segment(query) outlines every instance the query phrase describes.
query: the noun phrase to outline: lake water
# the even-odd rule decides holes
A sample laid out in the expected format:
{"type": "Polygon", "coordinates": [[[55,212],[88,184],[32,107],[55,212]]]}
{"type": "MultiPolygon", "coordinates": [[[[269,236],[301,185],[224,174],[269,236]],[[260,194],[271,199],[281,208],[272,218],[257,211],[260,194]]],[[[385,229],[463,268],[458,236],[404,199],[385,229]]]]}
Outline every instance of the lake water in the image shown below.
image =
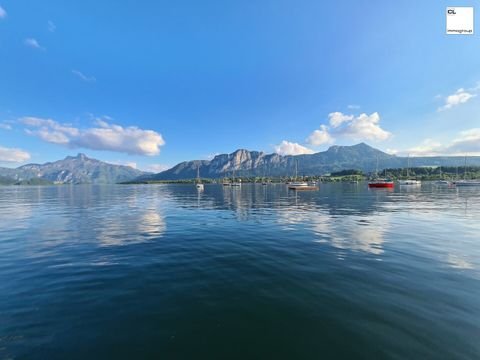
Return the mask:
{"type": "Polygon", "coordinates": [[[393,191],[367,189],[366,184],[322,184],[317,192],[289,192],[284,185],[246,185],[239,188],[224,188],[219,185],[207,185],[200,195],[192,185],[147,185],[16,187],[0,187],[0,358],[50,359],[95,358],[135,359],[142,358],[172,359],[480,359],[480,188],[439,188],[426,183],[420,188],[397,188],[393,191]]]}

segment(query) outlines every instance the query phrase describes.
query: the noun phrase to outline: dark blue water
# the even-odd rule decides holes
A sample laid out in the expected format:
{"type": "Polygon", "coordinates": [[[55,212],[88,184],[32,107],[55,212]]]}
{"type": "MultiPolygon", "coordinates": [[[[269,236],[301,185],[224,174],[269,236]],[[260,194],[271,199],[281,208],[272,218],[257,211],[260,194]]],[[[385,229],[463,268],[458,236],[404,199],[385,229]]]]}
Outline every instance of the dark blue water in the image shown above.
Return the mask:
{"type": "Polygon", "coordinates": [[[0,358],[51,359],[137,358],[184,359],[480,359],[480,189],[437,188],[426,183],[419,189],[368,190],[365,184],[324,184],[318,192],[289,193],[284,185],[245,185],[238,189],[207,184],[201,195],[190,185],[0,187],[0,358]]]}

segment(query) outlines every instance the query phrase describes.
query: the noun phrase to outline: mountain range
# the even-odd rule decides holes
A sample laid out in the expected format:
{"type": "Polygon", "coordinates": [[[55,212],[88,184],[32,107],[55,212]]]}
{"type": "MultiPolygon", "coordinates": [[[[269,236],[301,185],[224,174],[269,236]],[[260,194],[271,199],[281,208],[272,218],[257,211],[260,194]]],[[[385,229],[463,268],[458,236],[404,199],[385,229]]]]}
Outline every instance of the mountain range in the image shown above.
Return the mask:
{"type": "MultiPolygon", "coordinates": [[[[388,154],[363,143],[351,146],[331,146],[328,150],[312,154],[283,156],[278,154],[267,154],[262,152],[240,149],[232,153],[217,155],[211,160],[196,160],[182,162],[167,170],[156,174],[144,172],[128,166],[111,164],[90,158],[83,154],[75,156],[68,156],[62,160],[40,164],[29,164],[14,168],[0,168],[0,184],[39,184],[52,183],[75,184],[85,183],[98,184],[109,184],[133,181],[172,180],[192,179],[196,176],[198,167],[201,178],[217,178],[237,176],[248,177],[254,176],[263,177],[293,176],[297,166],[299,175],[324,175],[332,172],[349,169],[355,169],[367,172],[375,171],[378,163],[378,169],[391,168],[403,168],[407,166],[408,162],[407,158],[388,154]]],[[[462,156],[438,156],[434,157],[420,157],[410,158],[410,167],[435,166],[463,166],[466,159],[462,156]]],[[[480,156],[468,157],[468,165],[475,166],[480,166],[480,156]]]]}
{"type": "Polygon", "coordinates": [[[130,181],[138,177],[150,174],[128,166],[111,164],[87,157],[86,155],[80,153],[76,156],[68,156],[62,160],[40,164],[27,164],[14,169],[8,168],[0,168],[0,179],[3,184],[16,183],[35,183],[53,183],[76,184],[84,183],[99,184],[109,184],[130,181]]]}
{"type": "MultiPolygon", "coordinates": [[[[201,178],[216,178],[236,176],[293,176],[297,166],[299,175],[322,175],[337,171],[349,169],[357,169],[366,172],[376,171],[378,158],[378,170],[386,168],[402,168],[407,167],[408,159],[383,152],[364,143],[351,146],[331,146],[328,150],[312,154],[283,156],[278,154],[267,154],[262,152],[240,149],[230,154],[223,154],[215,156],[212,160],[197,160],[182,162],[167,170],[157,174],[142,176],[138,180],[171,180],[190,179],[196,176],[198,166],[201,178]]],[[[437,156],[435,157],[420,157],[410,158],[410,167],[433,166],[464,166],[464,156],[437,156]]],[[[468,157],[468,164],[480,166],[480,157],[468,157]]]]}

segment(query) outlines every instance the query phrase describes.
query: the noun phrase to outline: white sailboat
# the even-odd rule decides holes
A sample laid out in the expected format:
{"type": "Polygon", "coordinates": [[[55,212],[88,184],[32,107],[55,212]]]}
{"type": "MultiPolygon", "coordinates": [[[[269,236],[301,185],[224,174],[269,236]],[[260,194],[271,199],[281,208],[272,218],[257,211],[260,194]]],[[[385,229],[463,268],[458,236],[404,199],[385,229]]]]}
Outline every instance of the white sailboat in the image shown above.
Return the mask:
{"type": "Polygon", "coordinates": [[[199,165],[197,165],[197,171],[196,186],[197,190],[202,191],[204,190],[204,184],[201,182],[199,170],[199,165]]]}
{"type": "Polygon", "coordinates": [[[222,183],[223,186],[231,186],[231,181],[226,177],[224,177],[222,183]]]}
{"type": "Polygon", "coordinates": [[[435,181],[434,184],[440,186],[450,186],[452,184],[451,181],[445,180],[443,177],[442,171],[442,167],[440,165],[439,169],[440,175],[440,180],[435,181]]]}
{"type": "Polygon", "coordinates": [[[410,160],[410,156],[408,156],[407,161],[407,179],[405,180],[399,180],[399,185],[405,186],[406,185],[421,185],[421,181],[419,180],[413,179],[409,179],[409,172],[410,160]]]}
{"type": "Polygon", "coordinates": [[[231,186],[236,187],[242,186],[241,185],[241,179],[236,180],[235,175],[235,169],[233,172],[233,180],[231,184],[231,186]]]}
{"type": "Polygon", "coordinates": [[[269,181],[269,180],[266,179],[266,177],[265,168],[264,168],[262,181],[262,185],[264,186],[268,185],[269,181]]]}
{"type": "Polygon", "coordinates": [[[307,182],[303,181],[298,181],[298,161],[296,161],[295,164],[295,180],[292,182],[288,184],[288,189],[293,190],[318,190],[318,187],[315,185],[311,185],[307,182]]]}
{"type": "Polygon", "coordinates": [[[465,156],[464,175],[464,179],[462,180],[455,181],[453,184],[458,187],[458,186],[462,187],[469,186],[480,186],[480,180],[468,180],[466,179],[467,173],[467,156],[465,156]]]}

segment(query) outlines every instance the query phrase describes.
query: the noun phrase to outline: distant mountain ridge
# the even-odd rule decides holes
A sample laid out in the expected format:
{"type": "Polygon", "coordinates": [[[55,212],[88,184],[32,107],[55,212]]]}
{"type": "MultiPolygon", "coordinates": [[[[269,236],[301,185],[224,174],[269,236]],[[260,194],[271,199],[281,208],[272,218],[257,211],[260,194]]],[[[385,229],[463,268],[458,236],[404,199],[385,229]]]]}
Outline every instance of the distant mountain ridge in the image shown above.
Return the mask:
{"type": "MultiPolygon", "coordinates": [[[[212,160],[196,160],[182,162],[168,170],[152,175],[143,176],[136,180],[172,180],[191,179],[195,177],[199,166],[200,176],[204,178],[218,178],[232,176],[234,171],[237,176],[293,176],[295,172],[295,164],[298,160],[298,175],[324,175],[332,172],[349,169],[357,169],[366,172],[375,171],[378,157],[379,170],[386,168],[403,168],[407,166],[407,158],[388,154],[363,143],[351,146],[331,146],[328,150],[312,154],[298,155],[294,156],[290,155],[285,156],[241,149],[229,154],[216,155],[212,160]]],[[[410,158],[410,167],[429,166],[463,166],[464,156],[438,156],[436,157],[420,157],[410,158]]],[[[469,165],[480,165],[480,157],[469,157],[469,165]]]]}
{"type": "Polygon", "coordinates": [[[87,157],[85,154],[80,153],[76,156],[67,156],[65,159],[43,164],[27,164],[14,169],[8,168],[0,168],[0,177],[18,182],[27,181],[33,179],[42,179],[54,183],[77,184],[85,183],[98,184],[109,184],[130,181],[140,176],[149,174],[128,166],[111,164],[87,157]]]}

